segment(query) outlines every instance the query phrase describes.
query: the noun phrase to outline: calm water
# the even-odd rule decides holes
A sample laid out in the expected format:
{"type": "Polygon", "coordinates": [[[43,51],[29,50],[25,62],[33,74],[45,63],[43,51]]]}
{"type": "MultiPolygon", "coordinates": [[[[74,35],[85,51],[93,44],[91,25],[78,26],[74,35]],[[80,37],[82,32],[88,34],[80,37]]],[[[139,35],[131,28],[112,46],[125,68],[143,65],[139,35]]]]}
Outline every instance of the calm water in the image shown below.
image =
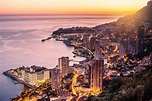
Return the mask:
{"type": "MultiPolygon", "coordinates": [[[[82,26],[93,26],[108,22],[114,21],[119,17],[117,16],[97,16],[92,15],[90,16],[74,15],[71,16],[55,15],[52,16],[0,16],[0,101],[8,101],[10,97],[14,97],[18,94],[23,91],[23,86],[20,84],[14,84],[14,80],[10,79],[10,78],[3,75],[2,72],[11,68],[16,68],[22,66],[30,66],[32,65],[45,66],[48,68],[52,68],[56,66],[57,64],[57,59],[62,56],[69,56],[71,59],[73,56],[72,52],[73,50],[74,49],[66,46],[61,42],[56,41],[54,40],[50,40],[43,43],[40,40],[49,36],[55,30],[61,27],[67,28],[65,27],[82,26]]],[[[85,58],[78,57],[73,59],[77,60],[82,60],[85,58]]]]}

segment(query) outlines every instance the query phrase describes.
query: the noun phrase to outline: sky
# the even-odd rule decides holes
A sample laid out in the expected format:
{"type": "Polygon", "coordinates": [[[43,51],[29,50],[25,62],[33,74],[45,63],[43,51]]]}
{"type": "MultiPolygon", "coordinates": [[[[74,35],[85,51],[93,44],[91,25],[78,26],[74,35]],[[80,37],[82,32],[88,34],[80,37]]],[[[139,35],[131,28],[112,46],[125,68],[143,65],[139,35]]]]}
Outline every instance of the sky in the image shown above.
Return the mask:
{"type": "Polygon", "coordinates": [[[0,14],[132,14],[139,10],[141,8],[146,5],[146,3],[150,0],[0,0],[0,14]]]}

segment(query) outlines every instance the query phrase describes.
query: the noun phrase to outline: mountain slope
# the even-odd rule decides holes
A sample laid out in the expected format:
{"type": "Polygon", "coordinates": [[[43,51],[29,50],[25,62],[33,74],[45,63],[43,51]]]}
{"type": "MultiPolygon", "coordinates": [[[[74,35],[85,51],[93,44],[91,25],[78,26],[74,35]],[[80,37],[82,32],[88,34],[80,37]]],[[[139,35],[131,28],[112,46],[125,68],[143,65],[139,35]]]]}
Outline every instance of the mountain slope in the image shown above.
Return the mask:
{"type": "Polygon", "coordinates": [[[124,17],[118,19],[118,22],[122,22],[135,21],[137,23],[143,23],[141,22],[146,23],[148,23],[152,25],[152,0],[147,3],[147,6],[144,7],[138,11],[134,14],[132,15],[128,15],[124,17]]]}

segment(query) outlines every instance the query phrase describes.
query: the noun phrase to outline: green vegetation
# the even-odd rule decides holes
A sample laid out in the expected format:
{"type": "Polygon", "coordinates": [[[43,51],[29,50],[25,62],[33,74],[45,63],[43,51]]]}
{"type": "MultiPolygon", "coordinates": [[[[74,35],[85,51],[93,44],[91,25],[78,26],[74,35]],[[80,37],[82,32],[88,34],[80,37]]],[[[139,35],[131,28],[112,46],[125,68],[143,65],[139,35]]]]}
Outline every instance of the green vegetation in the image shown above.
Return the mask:
{"type": "Polygon", "coordinates": [[[104,92],[103,92],[97,96],[94,96],[90,95],[88,99],[88,101],[148,101],[152,100],[152,69],[151,67],[148,67],[149,69],[145,71],[138,73],[136,73],[136,75],[132,77],[128,78],[120,77],[117,78],[112,80],[109,86],[108,90],[107,90],[104,92]]]}

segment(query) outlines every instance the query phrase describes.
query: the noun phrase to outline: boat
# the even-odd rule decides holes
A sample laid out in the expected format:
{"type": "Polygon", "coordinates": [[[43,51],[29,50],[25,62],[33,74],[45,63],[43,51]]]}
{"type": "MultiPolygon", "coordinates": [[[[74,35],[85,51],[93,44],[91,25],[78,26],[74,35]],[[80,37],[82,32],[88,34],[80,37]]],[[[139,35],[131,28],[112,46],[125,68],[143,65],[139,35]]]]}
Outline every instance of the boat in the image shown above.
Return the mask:
{"type": "Polygon", "coordinates": [[[15,81],[14,84],[19,84],[19,82],[17,81],[15,81]]]}

